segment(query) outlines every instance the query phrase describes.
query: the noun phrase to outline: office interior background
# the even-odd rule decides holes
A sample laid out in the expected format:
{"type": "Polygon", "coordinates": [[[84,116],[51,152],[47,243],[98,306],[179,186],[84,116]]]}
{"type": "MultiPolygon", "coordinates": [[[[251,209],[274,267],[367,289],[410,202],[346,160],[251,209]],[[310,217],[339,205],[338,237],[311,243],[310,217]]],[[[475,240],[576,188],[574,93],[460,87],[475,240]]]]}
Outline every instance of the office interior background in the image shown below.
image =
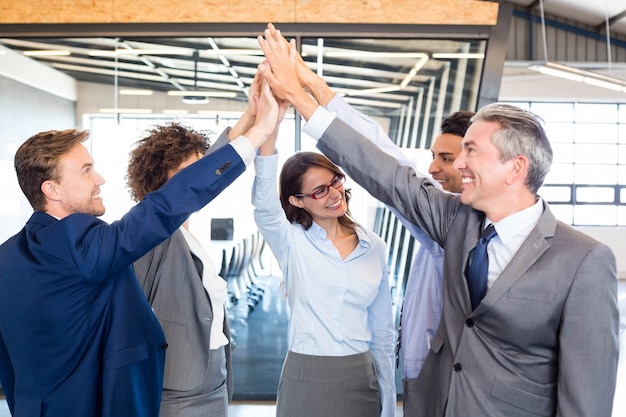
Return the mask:
{"type": "MultiPolygon", "coordinates": [[[[18,232],[32,211],[19,189],[13,167],[13,154],[23,141],[38,131],[78,127],[92,132],[87,145],[96,161],[96,169],[108,180],[103,189],[107,222],[120,218],[132,204],[123,178],[131,146],[152,125],[177,119],[214,137],[236,121],[246,106],[248,88],[262,56],[255,40],[270,20],[289,38],[294,38],[306,62],[351,104],[380,123],[392,139],[426,171],[430,160],[429,148],[441,120],[452,111],[478,108],[496,100],[530,109],[544,119],[556,159],[540,195],[548,201],[558,218],[610,245],[616,254],[622,298],[626,281],[626,92],[626,0],[525,0],[503,1],[445,0],[436,5],[426,1],[396,1],[392,12],[350,1],[340,10],[329,2],[283,2],[286,10],[296,10],[296,16],[281,14],[279,7],[242,1],[217,6],[209,2],[152,2],[149,11],[142,0],[109,4],[124,9],[110,12],[67,0],[56,2],[55,8],[34,2],[19,6],[3,0],[0,5],[0,186],[3,202],[0,206],[0,242],[18,232]],[[156,9],[167,10],[178,7],[177,12],[155,17],[156,9]]],[[[235,398],[241,401],[272,401],[284,353],[286,305],[277,290],[281,275],[270,253],[259,246],[249,270],[239,271],[232,287],[236,369],[235,398]],[[251,345],[265,336],[251,333],[255,327],[274,342],[265,350],[251,345]],[[246,294],[250,281],[265,287],[266,295],[246,294]],[[262,352],[265,368],[256,370],[262,352]]],[[[249,199],[253,175],[252,168],[208,206],[193,216],[191,227],[225,273],[243,244],[259,244],[249,199]]],[[[398,309],[411,255],[418,247],[395,219],[360,187],[349,180],[353,193],[351,209],[357,220],[384,236],[388,243],[393,299],[398,309]]],[[[281,127],[279,150],[282,160],[298,150],[315,150],[315,143],[300,131],[304,120],[291,112],[281,127]]],[[[626,405],[616,402],[615,416],[626,411],[626,405]]],[[[624,392],[626,380],[617,385],[624,392]]]]}

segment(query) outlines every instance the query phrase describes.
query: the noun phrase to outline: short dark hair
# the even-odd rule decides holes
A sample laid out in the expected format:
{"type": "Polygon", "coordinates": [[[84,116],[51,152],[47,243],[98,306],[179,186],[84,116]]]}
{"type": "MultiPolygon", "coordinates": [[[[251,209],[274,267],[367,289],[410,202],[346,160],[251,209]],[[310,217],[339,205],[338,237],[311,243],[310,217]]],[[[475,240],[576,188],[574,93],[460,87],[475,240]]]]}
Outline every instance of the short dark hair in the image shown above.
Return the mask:
{"type": "MultiPolygon", "coordinates": [[[[311,227],[313,220],[312,216],[305,209],[293,206],[289,201],[290,196],[301,193],[302,179],[305,173],[312,167],[318,167],[327,169],[337,175],[345,175],[338,166],[334,164],[323,155],[316,152],[298,152],[287,159],[282,168],[279,181],[280,185],[280,201],[287,218],[292,223],[296,223],[300,224],[307,230],[311,227]]],[[[348,208],[346,212],[339,220],[340,225],[350,230],[354,230],[357,224],[352,218],[348,208]]],[[[346,188],[345,193],[346,206],[348,205],[351,195],[350,190],[346,188]]]]}
{"type": "Polygon", "coordinates": [[[75,129],[67,129],[62,131],[52,130],[38,133],[25,141],[18,149],[15,155],[14,164],[19,185],[31,205],[35,211],[46,211],[46,200],[41,188],[42,183],[49,180],[60,181],[62,173],[59,164],[59,159],[71,150],[74,146],[83,142],[89,137],[89,132],[75,129]]]}
{"type": "Polygon", "coordinates": [[[470,111],[458,111],[451,114],[443,120],[440,127],[441,133],[457,135],[463,138],[470,124],[470,120],[475,113],[470,111]]]}
{"type": "Polygon", "coordinates": [[[136,201],[141,201],[147,194],[160,188],[168,179],[169,171],[174,170],[190,156],[195,153],[204,154],[208,146],[208,137],[204,134],[185,126],[178,122],[171,122],[164,125],[155,126],[148,131],[145,137],[137,141],[135,147],[130,154],[126,178],[127,185],[130,189],[131,197],[136,201]]]}

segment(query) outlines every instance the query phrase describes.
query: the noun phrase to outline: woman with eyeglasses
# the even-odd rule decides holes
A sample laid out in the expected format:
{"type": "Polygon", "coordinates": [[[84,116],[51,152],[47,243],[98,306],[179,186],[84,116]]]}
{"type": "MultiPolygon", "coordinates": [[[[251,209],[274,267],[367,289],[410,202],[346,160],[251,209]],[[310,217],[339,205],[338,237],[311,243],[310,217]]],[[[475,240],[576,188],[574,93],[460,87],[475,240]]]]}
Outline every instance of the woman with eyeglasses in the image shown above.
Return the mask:
{"type": "Polygon", "coordinates": [[[288,351],[282,370],[277,399],[277,417],[389,417],[394,415],[396,404],[394,372],[394,328],[384,242],[380,237],[362,227],[352,219],[348,206],[351,192],[344,188],[345,174],[321,153],[299,152],[287,159],[280,174],[280,191],[277,195],[277,179],[278,155],[275,149],[278,128],[259,150],[255,163],[256,173],[252,196],[256,223],[278,261],[283,274],[287,300],[290,310],[288,333],[288,351]]]}

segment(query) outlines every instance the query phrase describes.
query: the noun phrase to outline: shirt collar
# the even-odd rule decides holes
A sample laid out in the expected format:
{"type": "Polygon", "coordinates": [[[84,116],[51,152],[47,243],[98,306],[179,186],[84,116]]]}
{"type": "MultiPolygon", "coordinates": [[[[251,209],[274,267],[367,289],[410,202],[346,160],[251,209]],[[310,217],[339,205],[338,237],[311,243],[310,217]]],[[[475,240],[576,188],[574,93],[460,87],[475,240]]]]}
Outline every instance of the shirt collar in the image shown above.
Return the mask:
{"type": "MultiPolygon", "coordinates": [[[[326,231],[314,221],[313,221],[311,226],[306,232],[316,239],[322,240],[326,240],[326,231]]],[[[355,229],[357,236],[360,245],[366,248],[371,245],[370,239],[365,231],[361,227],[357,225],[355,229]]]]}
{"type": "Polygon", "coordinates": [[[538,222],[543,212],[543,201],[538,197],[536,204],[508,216],[496,223],[486,218],[484,227],[490,223],[493,223],[499,238],[504,243],[505,243],[519,233],[528,233],[538,222]]]}

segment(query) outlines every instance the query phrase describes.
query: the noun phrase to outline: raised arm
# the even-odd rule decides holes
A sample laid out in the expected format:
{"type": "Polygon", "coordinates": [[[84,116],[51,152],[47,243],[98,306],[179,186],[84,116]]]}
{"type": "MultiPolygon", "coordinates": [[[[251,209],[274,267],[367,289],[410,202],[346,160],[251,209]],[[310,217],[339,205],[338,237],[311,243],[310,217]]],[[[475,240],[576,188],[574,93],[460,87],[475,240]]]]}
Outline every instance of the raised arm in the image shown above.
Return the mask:
{"type": "Polygon", "coordinates": [[[228,139],[233,140],[242,135],[254,125],[256,119],[258,103],[260,99],[262,80],[260,73],[257,72],[250,86],[248,94],[248,107],[237,122],[228,132],[228,139]]]}
{"type": "Polygon", "coordinates": [[[259,36],[258,39],[259,44],[265,55],[266,60],[259,65],[258,70],[270,86],[275,96],[292,104],[299,113],[307,120],[311,117],[318,107],[318,103],[303,89],[299,79],[297,67],[298,61],[297,54],[294,41],[287,43],[279,31],[272,24],[268,24],[268,28],[264,32],[264,36],[259,36]]]}

